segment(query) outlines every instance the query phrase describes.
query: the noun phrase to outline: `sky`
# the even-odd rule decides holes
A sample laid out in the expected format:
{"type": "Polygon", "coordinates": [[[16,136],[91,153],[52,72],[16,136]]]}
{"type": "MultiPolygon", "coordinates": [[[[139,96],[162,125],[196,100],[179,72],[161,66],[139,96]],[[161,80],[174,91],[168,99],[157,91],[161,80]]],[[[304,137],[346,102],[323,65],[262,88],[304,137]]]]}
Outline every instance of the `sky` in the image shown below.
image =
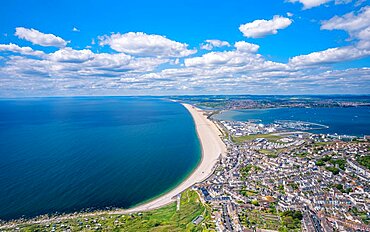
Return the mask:
{"type": "Polygon", "coordinates": [[[63,0],[40,1],[4,0],[0,9],[0,97],[106,95],[190,95],[213,94],[370,94],[370,6],[368,0],[179,0],[157,1],[63,0]]]}

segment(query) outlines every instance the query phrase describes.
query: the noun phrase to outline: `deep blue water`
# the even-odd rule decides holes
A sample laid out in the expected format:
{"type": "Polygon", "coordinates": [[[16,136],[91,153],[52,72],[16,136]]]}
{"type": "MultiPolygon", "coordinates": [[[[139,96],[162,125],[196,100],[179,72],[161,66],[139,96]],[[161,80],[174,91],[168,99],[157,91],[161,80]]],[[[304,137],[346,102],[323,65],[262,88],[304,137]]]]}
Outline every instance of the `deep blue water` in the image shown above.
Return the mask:
{"type": "Polygon", "coordinates": [[[370,107],[351,107],[349,108],[287,108],[265,109],[242,110],[226,111],[214,117],[218,119],[224,120],[247,121],[253,119],[257,119],[266,124],[274,122],[276,120],[295,120],[323,124],[330,127],[328,129],[316,130],[310,132],[322,133],[354,135],[359,136],[370,135],[370,107]]]}
{"type": "Polygon", "coordinates": [[[63,212],[70,212],[91,207],[102,208],[110,206],[126,208],[142,202],[164,193],[182,181],[196,166],[201,159],[200,146],[191,116],[184,107],[177,103],[155,99],[141,98],[107,97],[89,98],[49,98],[6,100],[0,100],[0,219],[7,220],[23,216],[30,217],[46,213],[63,212]]]}

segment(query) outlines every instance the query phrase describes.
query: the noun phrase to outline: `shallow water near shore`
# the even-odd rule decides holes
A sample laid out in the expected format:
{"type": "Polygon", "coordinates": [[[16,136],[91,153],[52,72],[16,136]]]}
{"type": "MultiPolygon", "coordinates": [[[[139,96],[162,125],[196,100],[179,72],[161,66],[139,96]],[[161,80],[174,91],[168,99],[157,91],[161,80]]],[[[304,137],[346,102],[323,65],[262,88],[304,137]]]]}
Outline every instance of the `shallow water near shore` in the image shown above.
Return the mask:
{"type": "Polygon", "coordinates": [[[18,218],[22,216],[31,217],[46,213],[63,212],[73,212],[92,207],[98,209],[111,206],[127,208],[162,194],[177,185],[192,172],[201,159],[201,149],[191,115],[181,104],[157,99],[147,98],[115,97],[90,97],[88,98],[45,98],[0,100],[0,219],[6,220],[18,218]]]}

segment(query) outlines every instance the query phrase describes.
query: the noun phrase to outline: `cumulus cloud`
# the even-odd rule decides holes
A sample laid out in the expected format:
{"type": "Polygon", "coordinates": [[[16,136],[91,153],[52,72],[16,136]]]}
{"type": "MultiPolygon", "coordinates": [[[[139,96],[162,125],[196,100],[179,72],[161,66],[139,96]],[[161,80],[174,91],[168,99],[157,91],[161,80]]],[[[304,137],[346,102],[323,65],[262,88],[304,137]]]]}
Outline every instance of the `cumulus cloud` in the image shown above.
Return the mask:
{"type": "Polygon", "coordinates": [[[150,34],[151,35],[141,32],[131,32],[124,34],[117,33],[109,36],[103,36],[99,37],[100,43],[101,46],[105,45],[109,45],[113,50],[139,56],[160,57],[185,57],[190,55],[196,53],[196,50],[189,50],[187,44],[171,40],[165,37],[160,35],[150,34]]]}
{"type": "Polygon", "coordinates": [[[303,9],[308,9],[319,6],[326,3],[330,2],[332,0],[289,0],[287,1],[292,3],[299,2],[302,4],[303,4],[303,9]]]}
{"type": "Polygon", "coordinates": [[[357,41],[357,44],[353,45],[359,49],[370,50],[370,6],[362,7],[358,12],[351,12],[346,14],[342,16],[335,16],[328,20],[322,22],[321,30],[344,30],[349,34],[351,39],[357,41]]]}
{"type": "Polygon", "coordinates": [[[200,76],[208,75],[214,77],[219,77],[234,76],[242,73],[251,72],[269,72],[273,70],[286,71],[288,65],[265,60],[263,56],[256,53],[260,46],[243,41],[239,41],[234,44],[235,50],[218,52],[210,52],[198,57],[186,58],[184,61],[185,67],[193,73],[188,75],[200,76]]]}
{"type": "Polygon", "coordinates": [[[87,49],[80,50],[76,50],[67,47],[59,50],[51,54],[50,54],[49,58],[54,61],[60,62],[75,63],[81,63],[90,60],[94,58],[94,56],[93,52],[87,49]]]}
{"type": "Polygon", "coordinates": [[[335,16],[327,21],[322,21],[321,30],[344,30],[351,36],[352,44],[347,46],[341,47],[331,48],[321,51],[310,53],[311,54],[297,56],[290,59],[289,64],[297,66],[316,65],[341,62],[352,60],[370,56],[370,7],[364,7],[357,12],[351,12],[341,16],[335,16]]]}
{"type": "Polygon", "coordinates": [[[15,35],[20,38],[28,41],[34,44],[42,46],[44,46],[65,47],[67,44],[67,42],[61,38],[52,34],[46,34],[34,29],[29,29],[22,27],[17,27],[16,30],[15,35]]]}
{"type": "Polygon", "coordinates": [[[370,55],[370,51],[362,49],[359,49],[353,46],[349,46],[345,47],[332,48],[325,50],[311,53],[307,55],[302,55],[294,57],[289,60],[289,64],[296,66],[300,66],[315,65],[320,64],[320,65],[324,64],[340,62],[357,59],[360,58],[365,57],[370,55]]]}
{"type": "Polygon", "coordinates": [[[259,48],[259,45],[254,44],[243,41],[239,41],[235,43],[234,46],[237,50],[238,51],[240,52],[253,53],[257,52],[259,48]]]}
{"type": "MultiPolygon", "coordinates": [[[[211,49],[218,47],[231,47],[220,51],[211,51],[201,55],[192,55],[197,51],[188,48],[187,44],[174,41],[163,36],[132,32],[124,34],[118,33],[98,38],[100,45],[108,45],[115,51],[110,53],[106,52],[95,52],[89,49],[74,49],[70,47],[62,46],[55,52],[37,51],[30,47],[22,47],[15,44],[0,44],[1,63],[0,68],[0,95],[5,92],[10,93],[31,93],[43,95],[52,93],[56,95],[105,94],[114,95],[141,94],[236,93],[256,93],[260,94],[287,93],[325,93],[329,92],[356,93],[370,91],[370,68],[351,69],[336,71],[329,64],[370,56],[370,32],[368,18],[368,8],[366,7],[358,11],[341,16],[337,16],[322,22],[322,30],[344,30],[349,33],[351,40],[347,41],[349,45],[343,47],[331,48],[293,57],[287,63],[273,62],[259,53],[259,45],[240,40],[231,45],[227,41],[215,40],[206,40],[203,45],[211,49]]],[[[247,30],[251,38],[277,33],[284,25],[277,22],[284,17],[274,16],[273,20],[255,20],[247,30]],[[262,29],[269,26],[269,29],[262,29]]]]}
{"type": "Polygon", "coordinates": [[[10,52],[17,53],[25,55],[40,56],[44,56],[45,54],[44,52],[40,51],[36,51],[29,47],[21,47],[15,44],[11,43],[9,44],[0,44],[0,52],[10,52]]]}
{"type": "Polygon", "coordinates": [[[239,29],[243,34],[245,37],[252,38],[260,38],[266,36],[266,35],[277,34],[279,29],[283,29],[291,25],[292,21],[291,19],[282,16],[276,15],[270,20],[256,20],[252,22],[240,25],[239,29]]]}
{"type": "Polygon", "coordinates": [[[230,43],[226,41],[217,40],[213,39],[214,40],[206,40],[204,44],[201,45],[201,49],[207,50],[211,50],[215,47],[222,47],[227,46],[225,47],[230,47],[230,43]]]}
{"type": "Polygon", "coordinates": [[[260,62],[260,57],[256,57],[253,55],[246,54],[238,51],[225,51],[223,52],[213,52],[207,53],[199,57],[195,57],[184,59],[184,63],[186,67],[212,68],[221,67],[227,67],[231,66],[236,67],[251,64],[256,62],[260,62]]]}
{"type": "MultiPolygon", "coordinates": [[[[312,8],[317,7],[326,3],[332,2],[333,0],[286,0],[289,2],[293,3],[298,2],[302,4],[303,4],[303,8],[304,10],[312,8]]],[[[338,5],[343,4],[347,4],[353,1],[351,0],[334,0],[334,5],[335,4],[338,5]]]]}
{"type": "Polygon", "coordinates": [[[370,26],[370,8],[368,5],[367,7],[363,7],[359,12],[351,12],[342,16],[335,16],[332,18],[328,20],[324,21],[322,21],[321,29],[326,30],[343,30],[349,33],[352,37],[357,38],[358,38],[360,33],[365,30],[368,30],[370,26]]]}

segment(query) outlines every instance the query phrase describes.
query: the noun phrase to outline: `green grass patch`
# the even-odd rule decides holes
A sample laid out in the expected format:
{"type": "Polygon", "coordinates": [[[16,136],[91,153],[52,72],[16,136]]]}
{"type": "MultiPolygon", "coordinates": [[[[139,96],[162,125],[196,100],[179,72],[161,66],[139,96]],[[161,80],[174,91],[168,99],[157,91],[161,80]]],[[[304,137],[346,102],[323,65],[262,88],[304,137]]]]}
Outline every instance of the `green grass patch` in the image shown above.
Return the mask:
{"type": "Polygon", "coordinates": [[[264,212],[266,211],[252,210],[246,210],[242,212],[241,212],[239,216],[240,222],[246,227],[250,229],[254,228],[255,227],[260,229],[277,230],[279,227],[281,222],[279,216],[280,215],[264,212]]]}
{"type": "Polygon", "coordinates": [[[334,143],[332,142],[316,142],[314,145],[315,147],[324,146],[334,143]]]}
{"type": "Polygon", "coordinates": [[[260,149],[259,152],[266,155],[267,157],[272,158],[277,158],[278,156],[277,152],[278,153],[276,150],[260,149]]]}
{"type": "Polygon", "coordinates": [[[242,224],[246,227],[250,229],[256,228],[261,229],[273,230],[282,231],[300,231],[302,217],[302,213],[298,211],[286,211],[278,214],[273,210],[244,210],[239,214],[239,218],[242,224]]]}
{"type": "Polygon", "coordinates": [[[342,159],[332,159],[331,158],[330,163],[334,165],[338,165],[339,168],[343,170],[345,170],[346,160],[342,159]]]}
{"type": "Polygon", "coordinates": [[[255,171],[258,172],[262,170],[260,167],[250,164],[247,165],[239,169],[241,170],[239,170],[241,177],[241,179],[245,179],[249,174],[251,171],[255,171]]]}
{"type": "Polygon", "coordinates": [[[243,143],[244,141],[248,141],[253,140],[259,138],[263,138],[269,140],[267,141],[275,142],[283,137],[271,134],[254,134],[254,135],[236,136],[232,136],[232,140],[236,143],[243,143]]]}
{"type": "Polygon", "coordinates": [[[249,190],[244,187],[243,187],[241,191],[240,189],[240,194],[241,194],[247,197],[254,196],[255,196],[259,193],[258,192],[251,190],[249,190]]]}
{"type": "Polygon", "coordinates": [[[214,231],[214,224],[211,220],[211,208],[208,206],[201,203],[198,195],[195,191],[189,190],[181,195],[180,210],[176,212],[176,202],[155,210],[144,212],[141,214],[136,213],[131,215],[103,215],[91,217],[87,217],[87,220],[83,217],[66,220],[63,220],[58,223],[49,223],[49,225],[40,224],[28,225],[19,225],[20,231],[49,231],[54,227],[56,231],[63,231],[69,228],[73,231],[123,231],[127,232],[166,231],[214,231]],[[200,224],[194,225],[191,221],[199,215],[203,215],[204,219],[200,224]]]}
{"type": "Polygon", "coordinates": [[[331,172],[335,175],[339,174],[339,169],[334,167],[326,167],[326,171],[327,170],[331,172]]]}
{"type": "Polygon", "coordinates": [[[302,152],[300,153],[296,153],[297,158],[298,157],[303,158],[307,157],[308,153],[306,152],[302,152]]]}
{"type": "Polygon", "coordinates": [[[366,155],[364,156],[360,156],[356,157],[356,161],[361,165],[365,167],[370,170],[370,155],[366,155]]]}

